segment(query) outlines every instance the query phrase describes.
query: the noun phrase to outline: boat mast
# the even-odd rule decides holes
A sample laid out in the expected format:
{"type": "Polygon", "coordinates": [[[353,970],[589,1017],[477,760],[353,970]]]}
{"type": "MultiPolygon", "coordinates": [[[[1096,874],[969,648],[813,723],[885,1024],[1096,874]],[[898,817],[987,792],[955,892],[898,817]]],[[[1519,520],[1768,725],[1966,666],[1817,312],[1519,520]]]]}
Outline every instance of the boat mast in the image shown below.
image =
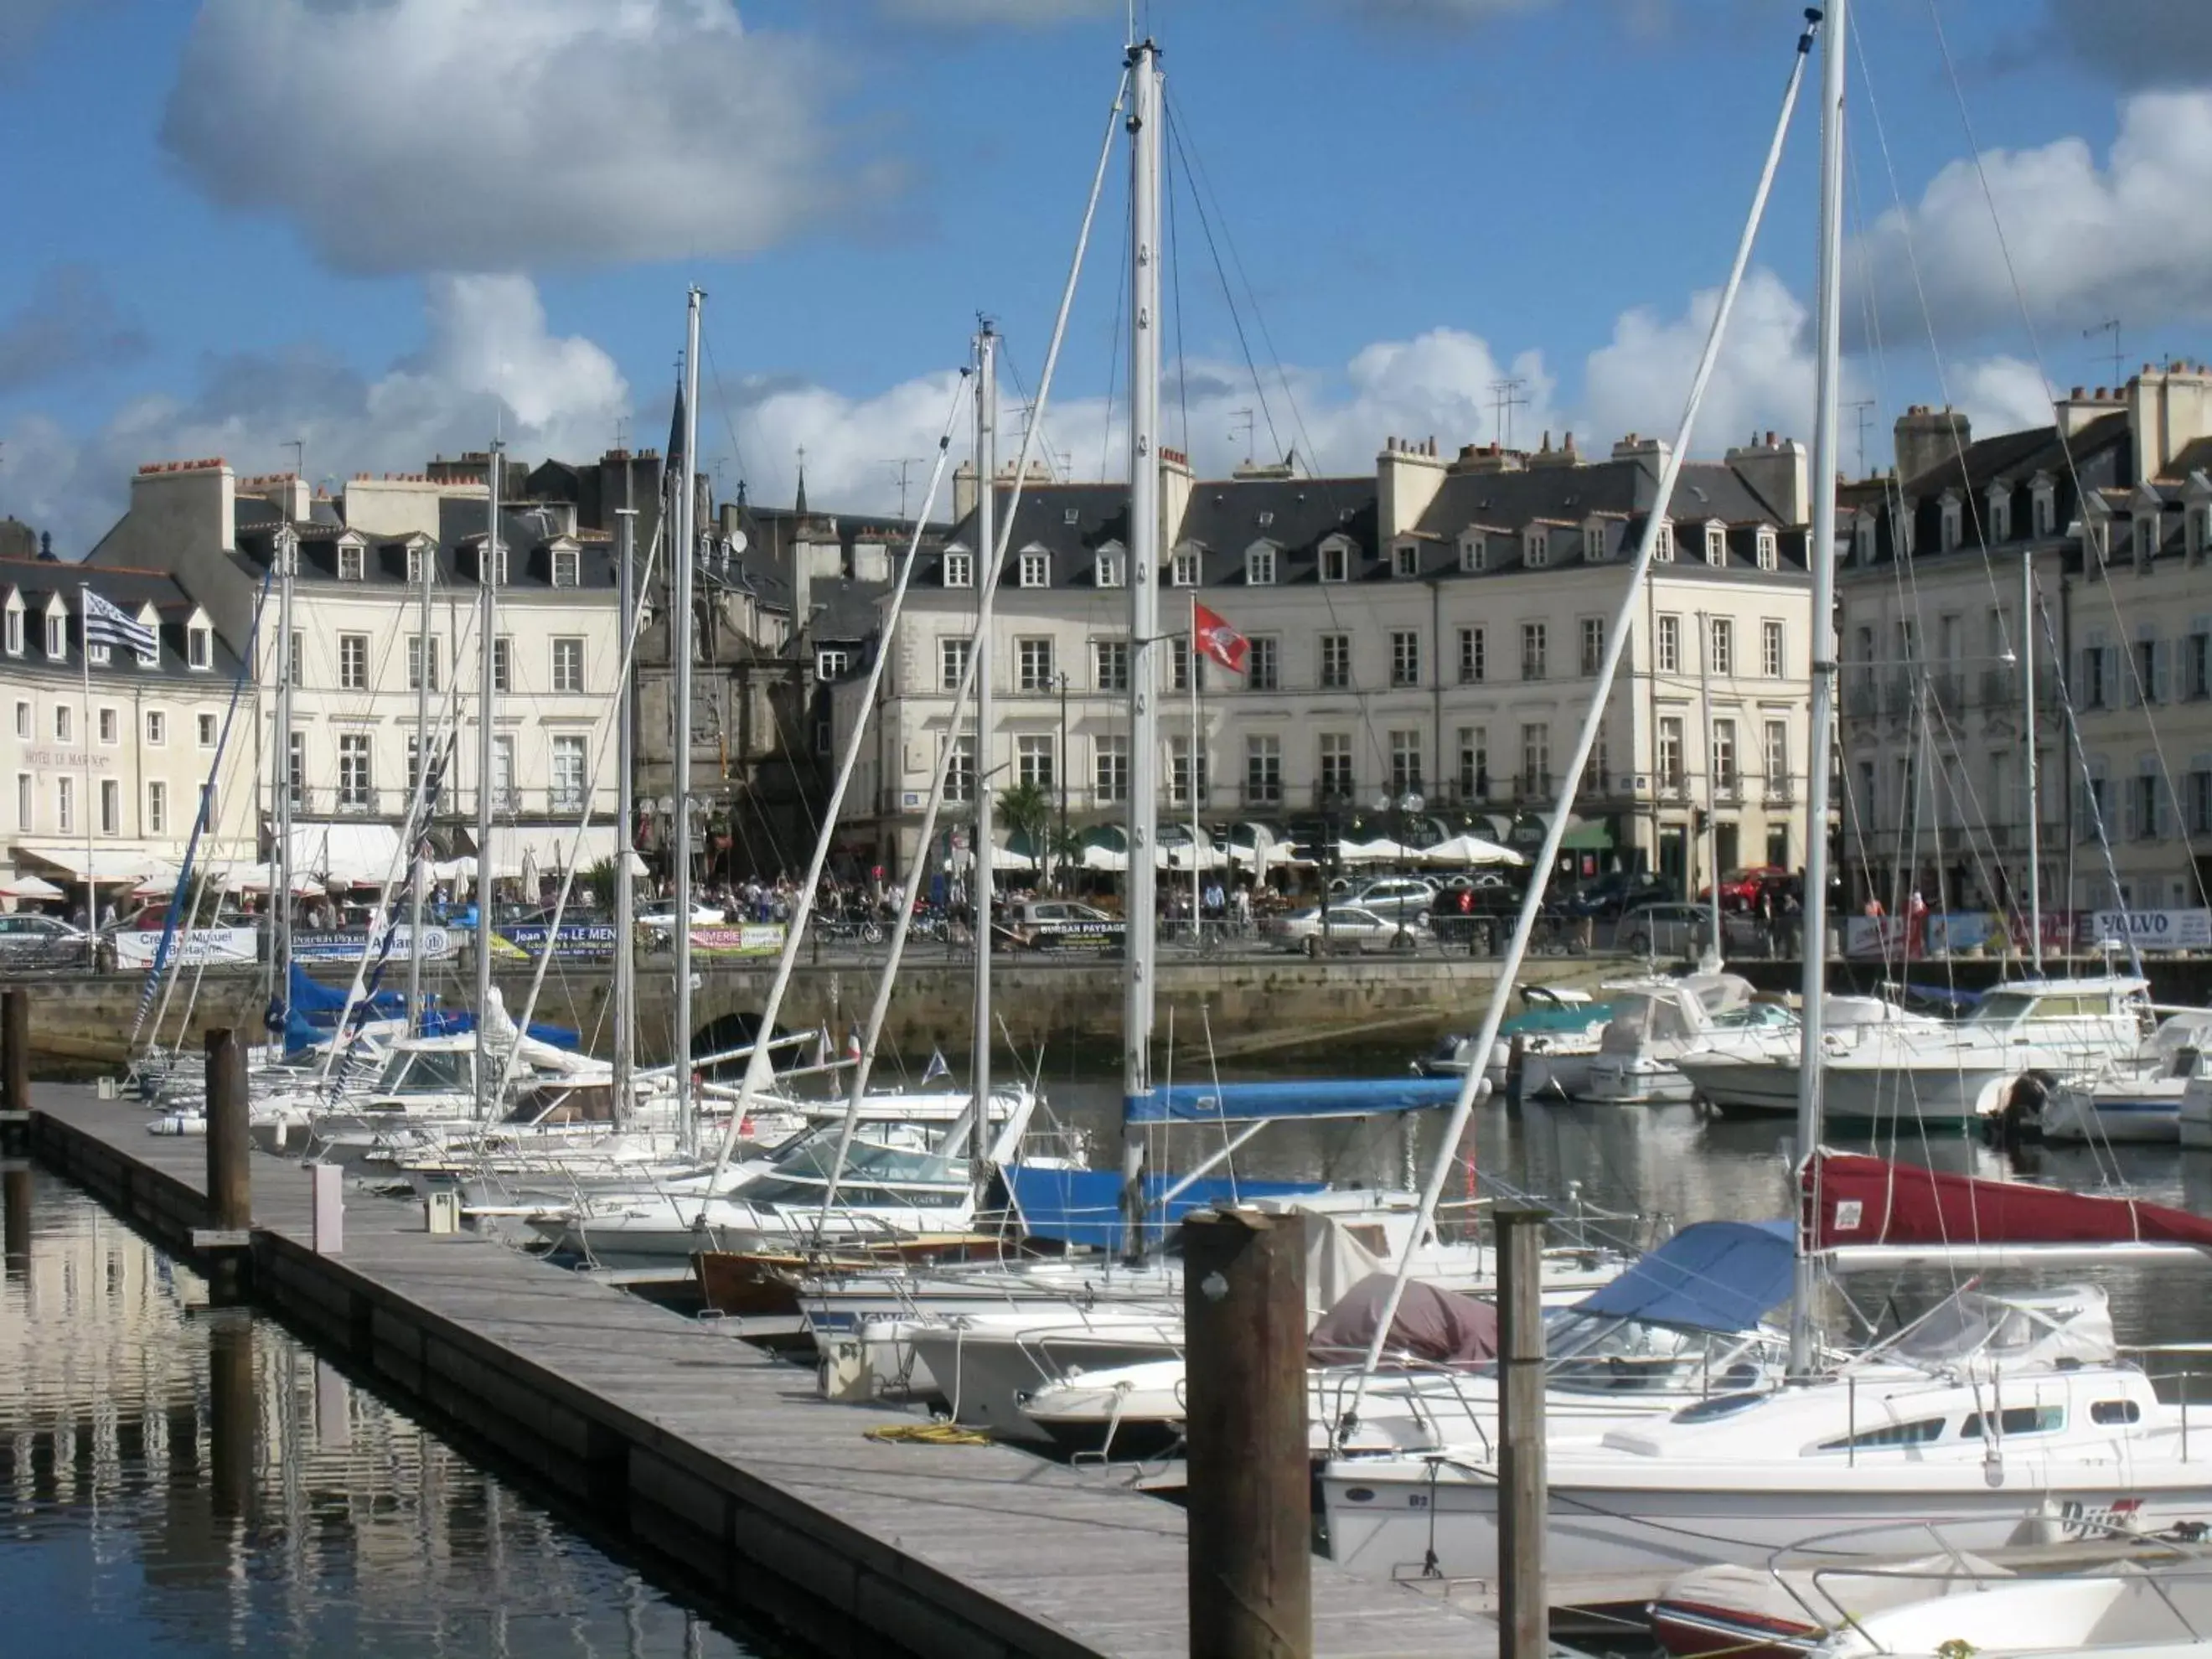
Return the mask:
{"type": "Polygon", "coordinates": [[[2040,915],[2039,789],[2035,672],[2033,659],[2035,588],[2033,552],[2024,550],[2021,559],[2021,615],[2018,633],[2026,744],[2025,784],[2027,807],[2027,879],[2031,951],[2034,971],[2039,977],[2044,967],[2040,915]]]}
{"type": "MultiPolygon", "coordinates": [[[[1812,529],[1808,556],[1811,576],[1811,664],[1802,949],[1802,1000],[1796,1137],[1799,1178],[1817,1156],[1822,1125],[1822,1054],[1828,860],[1828,821],[1835,682],[1834,566],[1839,412],[1843,139],[1847,0],[1828,0],[1823,30],[1816,403],[1813,462],[1812,529]]],[[[1818,1280],[1800,1202],[1801,1224],[1790,1321],[1790,1375],[1808,1376],[1814,1357],[1814,1304],[1818,1280]]]]}
{"type": "MultiPolygon", "coordinates": [[[[679,1119],[682,1144],[688,1149],[696,1145],[696,1102],[692,1080],[691,969],[692,854],[690,774],[693,643],[695,625],[692,595],[696,542],[694,483],[701,314],[704,292],[695,286],[688,291],[681,457],[675,481],[674,530],[670,544],[672,554],[670,649],[674,668],[672,784],[673,795],[672,921],[674,954],[673,1053],[675,1078],[681,1103],[679,1119]]],[[[757,1043],[765,1043],[771,1034],[764,1029],[755,1035],[757,1043]]],[[[795,616],[793,629],[804,629],[807,619],[795,616]]]]}
{"type": "MultiPolygon", "coordinates": [[[[276,852],[276,885],[278,896],[272,951],[273,1000],[289,1013],[294,916],[293,843],[294,781],[292,769],[294,714],[293,689],[298,669],[293,629],[293,598],[298,543],[296,533],[288,526],[276,534],[279,668],[276,700],[276,751],[272,773],[276,785],[275,811],[276,852]]],[[[279,1048],[289,1047],[289,1035],[277,1034],[279,1048]]]]}
{"type": "Polygon", "coordinates": [[[477,769],[475,960],[476,1003],[474,1060],[478,1117],[489,1121],[494,1109],[487,1024],[491,1000],[493,955],[491,886],[497,619],[497,577],[499,573],[501,497],[503,441],[495,438],[489,454],[488,531],[479,559],[479,661],[477,769]]]}
{"type": "Polygon", "coordinates": [[[1126,939],[1123,1169],[1129,1255],[1139,1252],[1142,1234],[1143,1103],[1152,1091],[1149,1049],[1153,1029],[1157,941],[1155,857],[1159,738],[1156,696],[1160,637],[1158,585],[1161,532],[1157,439],[1160,358],[1158,331],[1160,288],[1157,258],[1160,224],[1160,89],[1157,46],[1148,39],[1131,46],[1127,61],[1133,83],[1132,160],[1130,461],[1128,543],[1131,659],[1126,939]]]}
{"type": "MultiPolygon", "coordinates": [[[[971,1068],[970,1176],[980,1186],[989,1137],[988,1119],[992,1057],[991,954],[994,894],[991,766],[994,708],[993,693],[994,582],[978,585],[978,612],[974,648],[980,657],[975,680],[976,721],[972,766],[974,866],[971,891],[975,942],[971,1068]]],[[[975,341],[977,368],[975,466],[978,485],[975,528],[980,559],[988,561],[997,557],[995,426],[997,415],[996,337],[991,323],[984,319],[975,341]]]]}
{"type": "Polygon", "coordinates": [[[1719,859],[1717,812],[1722,780],[1719,772],[1711,678],[1714,624],[1710,614],[1699,611],[1697,619],[1700,633],[1699,649],[1700,698],[1705,715],[1706,760],[1707,829],[1705,854],[1711,876],[1710,939],[1698,963],[1701,972],[1718,972],[1723,963],[1722,872],[1719,859]]]}
{"type": "MultiPolygon", "coordinates": [[[[426,782],[432,765],[429,729],[431,687],[433,677],[432,592],[435,558],[435,544],[424,543],[417,549],[420,563],[416,640],[417,698],[416,717],[414,797],[428,808],[428,798],[426,782]]],[[[427,810],[423,820],[409,824],[410,878],[407,1006],[409,1032],[418,1036],[422,1029],[422,952],[427,875],[424,854],[428,828],[427,810]]]]}
{"type": "MultiPolygon", "coordinates": [[[[617,690],[617,798],[613,904],[615,932],[611,992],[613,1006],[612,1109],[617,1121],[628,1121],[631,1112],[630,1093],[635,1067],[635,1000],[633,850],[634,673],[627,665],[617,690]]],[[[621,637],[627,650],[635,613],[635,534],[637,510],[632,503],[634,462],[624,453],[623,505],[618,510],[618,612],[623,624],[621,637]]]]}

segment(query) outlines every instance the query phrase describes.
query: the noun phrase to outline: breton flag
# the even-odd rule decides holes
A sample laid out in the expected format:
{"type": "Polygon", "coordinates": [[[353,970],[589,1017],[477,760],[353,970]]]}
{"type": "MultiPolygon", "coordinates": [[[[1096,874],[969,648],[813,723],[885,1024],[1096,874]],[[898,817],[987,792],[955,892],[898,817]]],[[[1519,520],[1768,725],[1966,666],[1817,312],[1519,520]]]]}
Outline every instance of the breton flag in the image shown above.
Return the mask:
{"type": "Polygon", "coordinates": [[[88,587],[82,593],[84,605],[83,634],[86,643],[124,647],[143,657],[154,655],[159,647],[156,632],[88,587]]]}
{"type": "Polygon", "coordinates": [[[1203,605],[1194,604],[1193,612],[1194,647],[1200,653],[1231,672],[1243,673],[1249,651],[1249,639],[1233,629],[1222,617],[1203,605]]]}

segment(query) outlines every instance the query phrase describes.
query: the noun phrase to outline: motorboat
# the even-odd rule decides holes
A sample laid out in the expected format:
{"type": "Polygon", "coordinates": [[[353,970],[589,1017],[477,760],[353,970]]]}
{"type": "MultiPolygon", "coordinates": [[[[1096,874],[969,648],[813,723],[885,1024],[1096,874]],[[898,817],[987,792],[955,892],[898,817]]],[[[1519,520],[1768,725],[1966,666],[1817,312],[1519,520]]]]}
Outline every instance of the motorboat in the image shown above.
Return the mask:
{"type": "MultiPolygon", "coordinates": [[[[1595,1054],[1598,1037],[1613,1015],[1612,1006],[1588,992],[1567,987],[1523,985],[1520,990],[1523,1008],[1501,1023],[1498,1041],[1484,1060],[1484,1074],[1495,1091],[1504,1090],[1511,1045],[1516,1036],[1522,1040],[1525,1062],[1540,1056],[1547,1063],[1564,1066],[1571,1056],[1595,1054]]],[[[1473,1034],[1447,1033],[1412,1064],[1414,1073],[1425,1077],[1463,1077],[1474,1062],[1473,1034]]],[[[1524,1088],[1528,1087],[1528,1070],[1524,1069],[1524,1088]]]]}
{"type": "Polygon", "coordinates": [[[2043,1104],[2038,1126],[2045,1140],[2059,1142],[2180,1142],[2183,1097],[2203,1066],[2203,1054],[2212,1045],[2212,1012],[2191,1011],[2167,1015],[2128,1060],[2116,1061],[2100,1073],[2077,1074],[2057,1079],[2043,1104]]]}
{"type": "Polygon", "coordinates": [[[1686,1103],[1693,1088],[1674,1063],[1682,1054],[1714,1042],[1722,1033],[1753,1038],[1749,1053],[1787,1045],[1798,1023],[1785,1006],[1757,999],[1753,986],[1739,975],[1715,972],[1638,981],[1612,992],[1614,1015],[1568,1093],[1576,1098],[1608,1104],[1686,1103]]]}

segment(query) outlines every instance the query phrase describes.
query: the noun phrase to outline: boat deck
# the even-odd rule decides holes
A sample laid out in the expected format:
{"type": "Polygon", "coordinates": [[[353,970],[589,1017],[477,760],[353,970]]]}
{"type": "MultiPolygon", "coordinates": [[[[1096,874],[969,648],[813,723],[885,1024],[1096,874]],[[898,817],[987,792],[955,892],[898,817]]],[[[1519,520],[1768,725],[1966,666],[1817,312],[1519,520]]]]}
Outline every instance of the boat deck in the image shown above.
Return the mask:
{"type": "MultiPolygon", "coordinates": [[[[1007,1447],[872,1442],[868,1429],[915,1418],[821,1401],[810,1376],[704,1322],[680,1318],[587,1274],[557,1269],[480,1236],[431,1236],[418,1205],[350,1196],[339,1255],[313,1253],[309,1177],[296,1164],[255,1154],[252,1292],[414,1400],[486,1439],[714,1593],[763,1613],[831,1654],[1174,1656],[1188,1654],[1183,1510],[1007,1447]]],[[[185,1250],[202,1218],[206,1142],[148,1134],[146,1111],[79,1087],[42,1084],[33,1091],[33,1150],[171,1247],[185,1250]]],[[[1334,1659],[1468,1659],[1498,1651],[1496,1625],[1403,1586],[1363,1582],[1317,1560],[1314,1584],[1315,1653],[1334,1659]]]]}

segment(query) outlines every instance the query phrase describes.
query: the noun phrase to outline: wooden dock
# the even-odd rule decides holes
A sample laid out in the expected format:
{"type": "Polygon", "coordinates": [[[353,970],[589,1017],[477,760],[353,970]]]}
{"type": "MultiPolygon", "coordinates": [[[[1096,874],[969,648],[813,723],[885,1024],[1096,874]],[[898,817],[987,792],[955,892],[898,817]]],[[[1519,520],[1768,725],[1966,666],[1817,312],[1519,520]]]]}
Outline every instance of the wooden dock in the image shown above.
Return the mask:
{"type": "MultiPolygon", "coordinates": [[[[430,1236],[418,1206],[357,1197],[347,1205],[341,1255],[313,1254],[308,1177],[298,1164],[257,1154],[252,1163],[252,1291],[330,1347],[499,1448],[711,1593],[765,1615],[827,1653],[980,1659],[1017,1655],[1167,1656],[1187,1655],[1184,1510],[1007,1447],[881,1443],[865,1437],[868,1428],[905,1418],[819,1401],[809,1376],[721,1333],[475,1235],[430,1236]]],[[[74,1087],[42,1084],[34,1090],[30,1141],[36,1155],[181,1254],[204,1221],[205,1142],[149,1135],[145,1110],[74,1087]]],[[[1403,1586],[1360,1581],[1317,1561],[1313,1590],[1316,1653],[1330,1659],[1476,1659],[1498,1651],[1495,1623],[1403,1586]]]]}

